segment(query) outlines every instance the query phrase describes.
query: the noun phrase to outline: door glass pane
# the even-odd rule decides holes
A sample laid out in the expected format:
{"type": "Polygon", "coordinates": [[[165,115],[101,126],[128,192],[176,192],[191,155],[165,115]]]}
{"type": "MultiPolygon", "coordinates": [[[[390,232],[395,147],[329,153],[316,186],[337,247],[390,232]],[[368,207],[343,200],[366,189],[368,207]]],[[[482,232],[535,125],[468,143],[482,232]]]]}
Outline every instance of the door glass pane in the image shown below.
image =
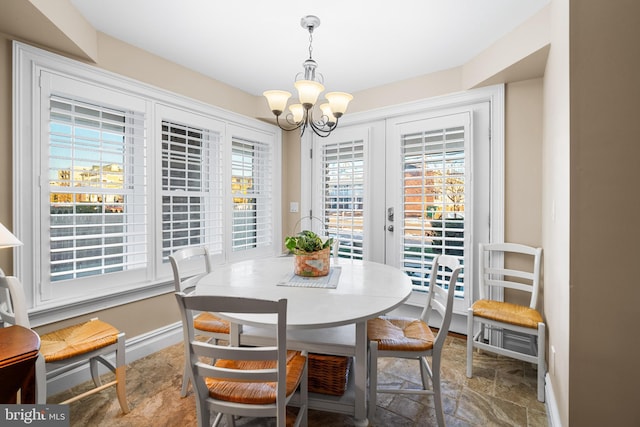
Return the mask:
{"type": "Polygon", "coordinates": [[[322,152],[323,184],[323,205],[325,234],[338,239],[339,243],[338,255],[344,258],[363,259],[364,219],[364,144],[362,140],[334,143],[323,145],[322,152]]]}
{"type": "MultiPolygon", "coordinates": [[[[464,259],[465,209],[466,176],[465,149],[465,130],[464,125],[425,131],[402,135],[401,139],[402,155],[403,208],[402,267],[406,273],[412,277],[412,282],[416,287],[424,289],[428,286],[433,259],[438,253],[458,256],[462,264],[464,259]]],[[[456,291],[457,296],[464,297],[463,276],[462,273],[456,291]]]]}

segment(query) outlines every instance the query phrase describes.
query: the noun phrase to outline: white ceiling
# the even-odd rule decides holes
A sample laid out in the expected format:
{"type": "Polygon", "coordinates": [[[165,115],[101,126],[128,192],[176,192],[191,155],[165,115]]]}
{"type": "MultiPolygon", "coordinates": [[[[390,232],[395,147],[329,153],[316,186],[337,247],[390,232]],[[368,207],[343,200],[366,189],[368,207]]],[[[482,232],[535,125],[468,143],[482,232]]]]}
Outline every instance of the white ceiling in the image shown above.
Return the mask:
{"type": "Polygon", "coordinates": [[[313,57],[318,63],[318,71],[324,75],[326,90],[353,92],[462,65],[543,8],[551,0],[336,0],[312,1],[308,0],[108,0],[70,0],[97,30],[257,96],[267,89],[282,89],[292,91],[294,76],[302,70],[302,63],[308,56],[309,35],[300,25],[300,18],[306,15],[317,15],[322,24],[313,33],[313,57]]]}

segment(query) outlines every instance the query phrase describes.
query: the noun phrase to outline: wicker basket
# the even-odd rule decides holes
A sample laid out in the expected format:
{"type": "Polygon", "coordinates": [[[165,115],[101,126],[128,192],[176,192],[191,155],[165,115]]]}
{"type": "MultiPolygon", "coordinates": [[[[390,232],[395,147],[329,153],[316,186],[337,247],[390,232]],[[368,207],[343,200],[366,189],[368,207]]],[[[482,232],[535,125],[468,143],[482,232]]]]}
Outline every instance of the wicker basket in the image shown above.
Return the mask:
{"type": "Polygon", "coordinates": [[[346,389],[352,357],[308,353],[309,368],[308,373],[308,390],[311,392],[339,396],[343,395],[346,389]]]}
{"type": "Polygon", "coordinates": [[[299,276],[314,277],[324,276],[328,275],[330,266],[330,246],[319,251],[308,253],[302,253],[294,255],[294,273],[299,276]]]}

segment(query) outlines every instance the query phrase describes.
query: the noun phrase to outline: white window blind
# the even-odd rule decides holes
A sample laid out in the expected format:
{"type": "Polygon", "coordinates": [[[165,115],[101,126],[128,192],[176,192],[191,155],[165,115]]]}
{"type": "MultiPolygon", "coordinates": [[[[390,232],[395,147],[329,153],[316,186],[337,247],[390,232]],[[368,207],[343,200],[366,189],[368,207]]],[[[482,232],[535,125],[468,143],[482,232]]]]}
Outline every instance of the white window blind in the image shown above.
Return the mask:
{"type": "Polygon", "coordinates": [[[232,141],[231,193],[233,210],[231,245],[234,252],[273,245],[273,215],[272,211],[273,197],[273,163],[271,146],[265,143],[234,137],[232,141]]]}
{"type": "Polygon", "coordinates": [[[324,232],[330,236],[339,239],[339,257],[358,259],[363,259],[364,217],[364,140],[352,140],[326,144],[322,146],[323,190],[324,232]]]}
{"type": "Polygon", "coordinates": [[[61,95],[51,94],[49,103],[48,202],[49,220],[50,262],[43,270],[43,281],[52,282],[135,269],[144,268],[147,262],[146,217],[146,158],[144,113],[116,108],[61,95]]]}
{"type": "MultiPolygon", "coordinates": [[[[465,128],[460,126],[402,135],[403,171],[403,193],[404,227],[402,260],[404,269],[412,278],[414,285],[427,286],[434,256],[438,254],[454,255],[464,262],[465,204],[466,179],[465,160],[465,128]]],[[[456,292],[457,296],[463,296],[463,274],[459,279],[460,285],[456,292]]]]}
{"type": "Polygon", "coordinates": [[[219,133],[209,130],[162,120],[162,257],[166,263],[169,255],[175,251],[188,246],[207,246],[210,254],[222,253],[223,224],[222,193],[222,150],[219,133]]]}

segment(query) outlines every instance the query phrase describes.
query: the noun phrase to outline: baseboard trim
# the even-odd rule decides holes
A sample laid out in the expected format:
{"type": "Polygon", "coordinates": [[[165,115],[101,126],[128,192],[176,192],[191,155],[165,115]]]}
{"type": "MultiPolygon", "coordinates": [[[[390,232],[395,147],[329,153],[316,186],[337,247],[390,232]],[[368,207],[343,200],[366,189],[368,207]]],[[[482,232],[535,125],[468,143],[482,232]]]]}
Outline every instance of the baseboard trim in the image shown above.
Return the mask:
{"type": "Polygon", "coordinates": [[[562,427],[562,425],[556,400],[549,374],[547,372],[545,380],[545,404],[546,408],[549,427],[562,427]]]}
{"type": "MultiPolygon", "coordinates": [[[[126,363],[129,364],[134,361],[152,354],[177,343],[182,342],[183,338],[182,325],[181,321],[126,340],[125,347],[126,359],[126,363]]],[[[47,396],[53,395],[87,381],[91,379],[88,363],[61,375],[52,380],[47,383],[47,396]]],[[[105,358],[114,364],[115,359],[115,355],[111,355],[105,358]]],[[[100,374],[108,372],[108,370],[99,364],[100,368],[100,374]]]]}

